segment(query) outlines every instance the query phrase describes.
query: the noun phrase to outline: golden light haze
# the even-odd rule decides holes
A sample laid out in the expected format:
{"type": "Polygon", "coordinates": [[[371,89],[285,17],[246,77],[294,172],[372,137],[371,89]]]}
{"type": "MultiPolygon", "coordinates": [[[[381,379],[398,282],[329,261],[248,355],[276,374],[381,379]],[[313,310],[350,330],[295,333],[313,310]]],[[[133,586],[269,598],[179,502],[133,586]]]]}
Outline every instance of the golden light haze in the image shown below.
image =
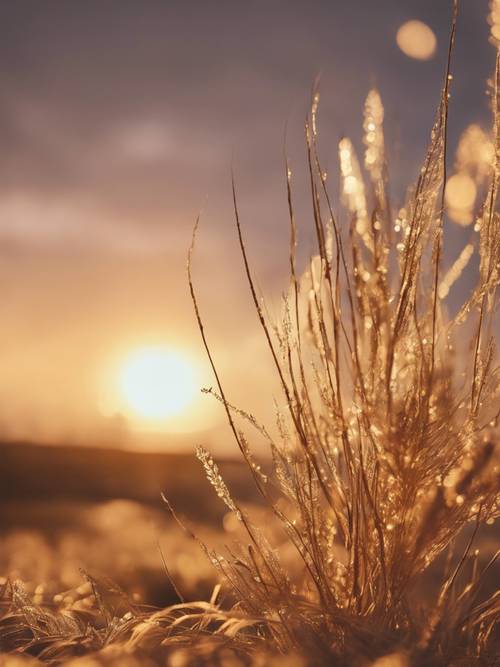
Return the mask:
{"type": "Polygon", "coordinates": [[[490,0],[490,8],[489,21],[491,28],[490,37],[490,41],[497,47],[500,43],[500,0],[490,0]]]}
{"type": "Polygon", "coordinates": [[[119,385],[120,393],[131,411],[137,416],[155,421],[165,419],[183,412],[193,400],[196,388],[194,366],[176,350],[161,346],[135,348],[125,361],[119,373],[119,385]]]}
{"type": "Polygon", "coordinates": [[[455,173],[450,176],[446,184],[445,199],[448,215],[452,221],[462,226],[467,226],[473,222],[473,213],[478,193],[489,173],[494,155],[494,147],[490,136],[477,124],[470,124],[464,131],[460,137],[455,156],[455,173]]]}
{"type": "MultiPolygon", "coordinates": [[[[449,5],[443,2],[341,3],[298,3],[296,10],[284,13],[279,3],[261,3],[264,16],[254,3],[228,3],[226,8],[202,2],[194,14],[187,3],[61,3],[53,21],[39,3],[30,0],[30,12],[20,3],[0,3],[10,39],[3,41],[1,190],[0,197],[0,293],[3,297],[0,336],[0,438],[20,438],[43,442],[114,443],[139,434],[145,423],[118,401],[102,413],[103,385],[116,384],[125,358],[138,348],[162,344],[187,356],[190,362],[205,369],[192,407],[161,422],[167,441],[174,434],[225,428],[223,409],[212,397],[199,394],[199,387],[213,385],[189,298],[184,267],[192,226],[202,208],[201,228],[195,254],[194,277],[209,339],[230,401],[273,423],[273,389],[264,388],[268,359],[251,306],[235,239],[229,175],[233,164],[245,236],[258,285],[276,298],[269,308],[279,321],[281,291],[286,289],[288,221],[282,156],[284,124],[288,124],[287,152],[293,174],[301,273],[317,250],[308,226],[309,185],[302,176],[304,154],[302,125],[313,77],[321,70],[321,103],[318,113],[318,132],[323,132],[325,168],[336,205],[342,197],[356,214],[358,231],[365,236],[372,184],[383,169],[385,148],[392,186],[398,204],[414,176],[420,149],[428,143],[449,29],[449,5]],[[439,57],[431,64],[404,56],[420,33],[427,57],[439,43],[439,57]],[[353,144],[344,143],[340,193],[337,148],[339,136],[352,137],[353,144]],[[384,100],[389,131],[385,147],[380,142],[384,100]],[[363,100],[375,85],[381,94],[372,93],[363,118],[363,100]],[[364,118],[363,142],[355,140],[364,118]],[[394,41],[399,28],[400,49],[394,41]]],[[[462,22],[469,34],[457,44],[450,133],[453,138],[470,122],[488,127],[489,107],[476,104],[491,69],[491,46],[480,41],[487,28],[477,18],[479,1],[462,3],[462,22]]],[[[446,271],[467,242],[468,230],[455,228],[454,246],[443,262],[446,271]]],[[[475,172],[467,172],[481,191],[475,172]]],[[[489,1],[484,0],[482,14],[487,15],[489,1]]]]}
{"type": "MultiPolygon", "coordinates": [[[[180,253],[175,259],[164,254],[146,256],[72,256],[36,255],[27,253],[12,260],[5,257],[0,265],[0,280],[4,297],[2,326],[0,332],[0,438],[10,440],[24,440],[54,444],[108,445],[163,450],[193,447],[193,440],[187,441],[187,433],[210,433],[201,440],[223,450],[230,440],[226,432],[224,410],[214,398],[201,393],[201,388],[214,386],[213,375],[204,356],[185,283],[185,258],[180,253]],[[194,392],[192,402],[181,413],[159,420],[142,419],[132,411],[119,391],[120,373],[135,350],[162,345],[179,354],[194,370],[194,392]],[[164,435],[154,443],[147,439],[156,432],[164,435]]],[[[233,281],[227,281],[227,266],[206,259],[205,250],[213,252],[208,229],[203,228],[194,266],[201,303],[207,322],[207,332],[213,345],[215,358],[233,402],[243,407],[251,403],[259,417],[272,418],[272,389],[262,391],[263,378],[268,370],[268,355],[259,335],[258,324],[247,300],[243,279],[235,269],[233,281]],[[235,347],[239,353],[237,368],[234,363],[235,347]]]]}
{"type": "Polygon", "coordinates": [[[436,36],[430,27],[422,21],[416,20],[410,20],[401,25],[396,36],[396,42],[403,53],[409,57],[419,60],[428,60],[432,58],[436,52],[437,42],[436,36]]]}
{"type": "Polygon", "coordinates": [[[468,225],[472,220],[473,207],[476,199],[477,192],[477,188],[475,183],[471,176],[464,172],[460,172],[450,177],[447,182],[445,194],[446,202],[450,216],[456,222],[463,225],[468,225]]]}
{"type": "Polygon", "coordinates": [[[108,419],[120,414],[131,430],[142,432],[186,433],[206,430],[214,426],[217,420],[216,406],[200,393],[201,388],[211,383],[211,375],[206,363],[195,350],[187,351],[178,345],[167,345],[158,341],[154,344],[141,344],[131,345],[111,351],[99,370],[99,411],[108,419]]]}

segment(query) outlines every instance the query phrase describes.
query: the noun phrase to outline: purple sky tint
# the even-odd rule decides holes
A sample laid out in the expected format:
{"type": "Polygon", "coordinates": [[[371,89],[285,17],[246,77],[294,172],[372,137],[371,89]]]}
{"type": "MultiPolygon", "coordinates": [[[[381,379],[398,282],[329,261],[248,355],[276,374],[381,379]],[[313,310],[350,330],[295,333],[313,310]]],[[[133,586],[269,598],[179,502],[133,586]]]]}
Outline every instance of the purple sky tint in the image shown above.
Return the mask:
{"type": "MultiPolygon", "coordinates": [[[[224,366],[231,370],[230,351],[239,345],[253,349],[254,321],[247,299],[239,298],[243,285],[232,225],[229,168],[234,165],[250,250],[263,286],[281,286],[286,257],[286,211],[283,184],[283,134],[288,122],[288,150],[297,179],[297,207],[305,252],[313,249],[312,234],[305,222],[307,207],[302,126],[313,80],[321,75],[320,128],[325,165],[335,167],[338,138],[347,134],[361,147],[362,106],[369,87],[379,86],[386,108],[387,139],[394,194],[399,198],[418,170],[434,116],[445,64],[452,3],[445,0],[259,0],[235,1],[115,0],[55,1],[19,0],[0,4],[0,251],[4,317],[0,330],[0,366],[5,368],[0,391],[5,406],[4,424],[31,418],[33,435],[49,413],[68,415],[62,435],[47,427],[48,437],[60,437],[75,430],[95,408],[95,376],[105,352],[125,339],[162,338],[200,350],[185,283],[185,255],[195,214],[203,208],[203,224],[198,246],[196,274],[224,366]],[[428,62],[411,61],[396,47],[395,34],[402,22],[415,18],[428,23],[439,38],[436,56],[428,62]],[[13,377],[20,384],[13,413],[11,402],[13,377]]],[[[488,43],[487,0],[462,0],[455,59],[450,134],[452,144],[471,121],[487,127],[490,118],[484,89],[494,63],[494,50],[488,43]]],[[[456,228],[450,242],[452,258],[467,240],[469,232],[456,228]]]]}

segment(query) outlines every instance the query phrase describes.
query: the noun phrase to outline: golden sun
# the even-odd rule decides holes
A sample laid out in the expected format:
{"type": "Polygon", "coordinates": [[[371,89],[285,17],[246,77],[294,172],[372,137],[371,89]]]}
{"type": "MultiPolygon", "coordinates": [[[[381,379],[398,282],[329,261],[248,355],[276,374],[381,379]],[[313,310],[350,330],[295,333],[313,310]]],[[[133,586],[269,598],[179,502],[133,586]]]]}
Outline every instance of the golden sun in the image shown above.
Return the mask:
{"type": "Polygon", "coordinates": [[[124,401],[132,413],[139,418],[154,420],[160,420],[182,413],[189,405],[193,401],[196,390],[194,369],[186,359],[176,352],[163,347],[148,347],[138,349],[131,353],[122,366],[119,376],[119,389],[124,401]]]}

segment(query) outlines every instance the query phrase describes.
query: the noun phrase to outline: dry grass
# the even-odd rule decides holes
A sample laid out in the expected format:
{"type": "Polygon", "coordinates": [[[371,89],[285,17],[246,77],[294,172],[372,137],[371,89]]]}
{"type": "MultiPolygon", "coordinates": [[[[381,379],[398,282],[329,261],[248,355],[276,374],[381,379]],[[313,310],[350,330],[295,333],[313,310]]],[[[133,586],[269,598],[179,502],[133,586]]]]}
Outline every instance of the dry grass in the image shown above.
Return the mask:
{"type": "Polygon", "coordinates": [[[477,215],[479,266],[477,286],[454,318],[447,318],[443,299],[466,262],[462,257],[448,275],[441,277],[443,246],[448,118],[456,15],[451,30],[448,64],[435,125],[423,168],[395,224],[388,197],[383,132],[383,108],[376,90],[369,93],[365,109],[365,164],[370,183],[367,189],[350,140],[342,139],[339,150],[343,200],[351,220],[347,235],[334,212],[318,150],[317,93],[306,126],[307,155],[318,253],[305,277],[298,278],[295,257],[296,238],[291,173],[286,167],[291,236],[291,289],[284,299],[284,319],[278,328],[268,322],[254,284],[243,238],[234,186],[234,208],[241,251],[253,301],[281,383],[285,408],[278,416],[280,439],[268,438],[274,463],[272,476],[264,477],[256,466],[238,424],[240,415],[228,403],[207,341],[190,276],[192,295],[203,339],[213,365],[231,429],[256,483],[302,566],[300,577],[291,579],[274,549],[238,506],[203,455],[208,477],[229,509],[236,512],[246,532],[249,544],[215,560],[239,600],[238,608],[261,620],[276,649],[301,652],[312,660],[350,664],[400,650],[416,665],[494,663],[487,646],[500,611],[499,597],[479,598],[481,574],[474,559],[474,538],[480,526],[498,516],[498,378],[493,337],[500,262],[500,217],[496,203],[500,174],[500,106],[498,58],[492,89],[494,153],[483,203],[477,215]],[[446,548],[450,550],[448,566],[433,601],[421,612],[414,601],[423,573],[446,548]],[[453,555],[454,541],[470,522],[475,526],[463,551],[453,555]],[[462,345],[464,332],[473,331],[468,348],[462,345]]]}
{"type": "Polygon", "coordinates": [[[456,14],[451,31],[449,58],[436,119],[423,168],[396,220],[389,200],[383,134],[383,106],[375,90],[369,94],[365,109],[366,185],[351,143],[343,138],[339,150],[345,225],[336,215],[318,150],[317,93],[305,127],[312,214],[318,249],[304,275],[297,268],[292,176],[286,164],[286,183],[290,217],[290,288],[283,300],[284,320],[278,325],[270,324],[256,290],[243,238],[234,185],[233,190],[237,232],[251,295],[284,394],[275,429],[268,431],[249,414],[230,405],[205,333],[191,274],[191,248],[188,266],[191,292],[202,337],[217,380],[218,392],[237,444],[272,518],[260,527],[231,494],[209,453],[200,448],[198,455],[215,490],[239,524],[245,537],[221,555],[200,543],[237,601],[227,612],[217,602],[217,591],[210,603],[184,604],[153,613],[133,606],[118,592],[89,579],[95,602],[91,611],[54,614],[33,605],[15,586],[4,592],[7,608],[0,626],[8,649],[22,647],[49,661],[98,650],[96,657],[73,661],[75,665],[116,664],[197,664],[376,665],[382,667],[499,664],[494,629],[500,614],[500,596],[483,591],[483,582],[497,559],[481,560],[474,542],[479,531],[499,515],[498,435],[499,431],[499,376],[494,337],[500,265],[500,215],[497,204],[500,181],[500,60],[498,54],[491,88],[493,153],[481,207],[475,212],[475,250],[479,256],[477,284],[454,318],[447,317],[445,297],[460,271],[442,274],[451,54],[455,37],[456,14]],[[273,463],[271,470],[261,468],[251,452],[245,424],[268,443],[273,463]],[[423,596],[427,570],[440,561],[437,584],[423,596]]]}

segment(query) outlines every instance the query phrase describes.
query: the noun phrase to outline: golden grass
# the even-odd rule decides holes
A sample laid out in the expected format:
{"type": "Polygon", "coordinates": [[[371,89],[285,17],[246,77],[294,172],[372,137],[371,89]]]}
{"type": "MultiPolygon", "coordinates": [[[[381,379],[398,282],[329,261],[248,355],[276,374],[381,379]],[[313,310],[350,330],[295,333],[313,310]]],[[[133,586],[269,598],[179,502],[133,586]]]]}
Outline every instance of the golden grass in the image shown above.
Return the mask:
{"type": "Polygon", "coordinates": [[[477,215],[479,266],[477,285],[456,316],[448,319],[443,299],[467,262],[461,257],[441,283],[447,171],[447,131],[457,8],[456,3],[440,105],[423,168],[395,223],[388,195],[383,133],[383,107],[377,91],[370,91],[365,107],[365,165],[370,181],[366,188],[351,141],[342,138],[339,147],[342,199],[351,220],[347,234],[335,213],[318,150],[317,112],[319,97],[316,93],[305,125],[312,210],[318,253],[304,279],[298,276],[295,257],[296,237],[290,168],[286,167],[291,236],[291,287],[284,299],[284,318],[279,328],[268,322],[255,287],[243,237],[234,184],[233,197],[238,238],[251,295],[284,394],[284,415],[278,415],[280,439],[268,438],[274,464],[269,480],[259,474],[233,408],[229,405],[208,344],[191,277],[191,251],[188,265],[191,292],[202,336],[234,437],[261,493],[301,565],[300,576],[292,578],[269,542],[213,475],[204,458],[208,477],[228,507],[237,513],[249,539],[224,555],[212,557],[239,600],[237,609],[261,620],[262,629],[279,652],[298,651],[313,663],[356,664],[396,650],[414,665],[493,663],[487,646],[500,612],[499,595],[480,599],[481,576],[474,555],[474,538],[480,526],[498,517],[498,469],[499,373],[495,361],[494,335],[496,296],[500,264],[500,217],[496,203],[500,173],[500,73],[498,56],[492,87],[494,153],[483,203],[477,215]],[[414,600],[424,572],[448,548],[449,562],[432,602],[419,611],[414,600]],[[462,552],[453,557],[454,542],[468,524],[475,526],[462,552]],[[464,331],[474,328],[468,348],[462,345],[464,331]]]}

